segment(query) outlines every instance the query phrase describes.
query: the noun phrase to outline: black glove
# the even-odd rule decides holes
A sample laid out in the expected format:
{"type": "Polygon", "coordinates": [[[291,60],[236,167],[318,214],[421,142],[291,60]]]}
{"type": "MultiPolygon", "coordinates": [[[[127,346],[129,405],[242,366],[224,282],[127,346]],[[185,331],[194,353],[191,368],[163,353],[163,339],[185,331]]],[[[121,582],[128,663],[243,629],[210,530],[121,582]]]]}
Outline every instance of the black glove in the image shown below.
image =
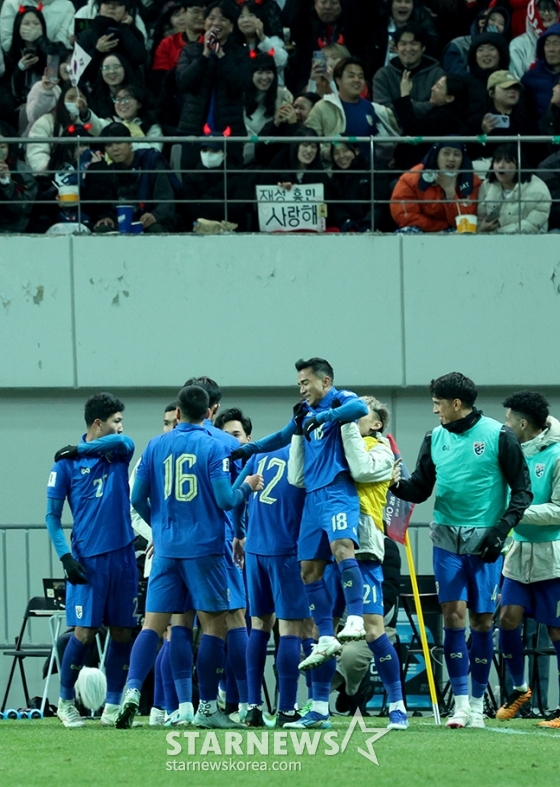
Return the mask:
{"type": "Polygon", "coordinates": [[[74,559],[70,552],[62,556],[61,560],[68,580],[72,585],[87,584],[88,580],[86,576],[86,570],[78,561],[74,559]]]}
{"type": "Polygon", "coordinates": [[[244,459],[248,458],[246,452],[244,451],[242,447],[236,449],[231,453],[230,458],[233,462],[234,461],[238,459],[244,459]]]}
{"type": "Polygon", "coordinates": [[[63,459],[70,459],[72,460],[78,458],[78,447],[74,445],[68,445],[63,448],[59,449],[55,454],[54,461],[57,462],[63,459]]]}
{"type": "Polygon", "coordinates": [[[499,559],[510,529],[509,526],[499,525],[489,529],[479,545],[480,552],[480,556],[483,562],[488,563],[494,563],[499,559]],[[506,532],[505,527],[508,528],[506,532]]]}
{"type": "Polygon", "coordinates": [[[308,407],[306,402],[300,401],[294,406],[293,411],[293,416],[295,421],[296,427],[295,435],[303,435],[303,422],[308,412],[308,407]]]}
{"type": "Polygon", "coordinates": [[[303,433],[307,441],[311,441],[311,433],[321,425],[316,416],[312,416],[311,418],[307,419],[303,427],[303,433]]]}
{"type": "Polygon", "coordinates": [[[341,406],[341,403],[339,399],[338,398],[334,398],[332,401],[331,405],[331,409],[335,409],[341,406]]]}

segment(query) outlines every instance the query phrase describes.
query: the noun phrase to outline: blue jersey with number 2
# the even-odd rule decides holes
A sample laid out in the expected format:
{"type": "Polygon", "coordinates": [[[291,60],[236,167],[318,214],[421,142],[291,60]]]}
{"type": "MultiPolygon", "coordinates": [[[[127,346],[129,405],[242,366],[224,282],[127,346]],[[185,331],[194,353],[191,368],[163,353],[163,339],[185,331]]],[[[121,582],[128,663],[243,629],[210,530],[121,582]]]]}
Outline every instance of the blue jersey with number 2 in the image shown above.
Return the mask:
{"type": "Polygon", "coordinates": [[[157,555],[167,558],[194,558],[209,555],[222,554],[224,550],[225,528],[224,511],[218,506],[211,482],[225,479],[230,483],[229,457],[231,452],[224,443],[216,439],[202,426],[180,422],[175,429],[152,439],[145,450],[137,470],[137,478],[148,482],[154,546],[157,555]]]}

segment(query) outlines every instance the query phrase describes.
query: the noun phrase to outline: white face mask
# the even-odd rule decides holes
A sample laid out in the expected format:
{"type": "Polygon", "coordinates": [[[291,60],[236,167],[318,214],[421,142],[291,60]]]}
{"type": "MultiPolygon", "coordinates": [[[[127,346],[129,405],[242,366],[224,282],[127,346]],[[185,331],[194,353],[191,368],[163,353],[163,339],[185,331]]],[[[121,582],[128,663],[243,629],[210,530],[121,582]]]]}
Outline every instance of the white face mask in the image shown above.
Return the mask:
{"type": "Polygon", "coordinates": [[[24,20],[20,27],[20,36],[23,41],[28,42],[32,42],[38,39],[42,34],[42,26],[38,20],[31,21],[24,20]]]}
{"type": "Polygon", "coordinates": [[[217,151],[207,150],[200,153],[202,164],[207,168],[216,168],[221,166],[224,160],[224,151],[217,151]]]}
{"type": "Polygon", "coordinates": [[[74,117],[78,117],[79,113],[79,111],[76,103],[74,102],[65,102],[65,106],[70,116],[74,117]]]}

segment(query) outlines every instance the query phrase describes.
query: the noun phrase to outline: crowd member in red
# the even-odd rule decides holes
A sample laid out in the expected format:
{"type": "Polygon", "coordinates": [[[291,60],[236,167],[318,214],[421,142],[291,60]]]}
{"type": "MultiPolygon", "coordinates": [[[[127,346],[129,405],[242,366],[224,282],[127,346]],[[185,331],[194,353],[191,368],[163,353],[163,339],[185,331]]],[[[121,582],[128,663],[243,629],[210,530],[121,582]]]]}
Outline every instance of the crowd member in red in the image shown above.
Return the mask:
{"type": "MultiPolygon", "coordinates": [[[[154,73],[155,81],[160,82],[165,73],[175,68],[178,62],[182,49],[186,44],[199,41],[204,32],[204,0],[173,0],[164,6],[154,30],[154,54],[151,68],[154,73]]],[[[154,79],[151,83],[154,87],[154,79]]]]}

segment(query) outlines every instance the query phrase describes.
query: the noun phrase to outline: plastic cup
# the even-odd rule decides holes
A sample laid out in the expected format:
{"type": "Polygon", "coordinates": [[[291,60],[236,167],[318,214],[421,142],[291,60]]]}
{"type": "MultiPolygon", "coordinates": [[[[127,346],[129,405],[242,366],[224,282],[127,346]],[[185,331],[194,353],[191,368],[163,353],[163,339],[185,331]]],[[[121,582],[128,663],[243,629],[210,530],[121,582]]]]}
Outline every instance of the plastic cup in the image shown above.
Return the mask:
{"type": "Polygon", "coordinates": [[[143,232],[143,226],[141,222],[133,222],[131,223],[130,232],[132,234],[142,234],[143,232]]]}
{"type": "Polygon", "coordinates": [[[127,234],[131,232],[133,213],[133,207],[129,205],[118,205],[116,209],[118,220],[118,229],[120,233],[127,234]]]}
{"type": "Polygon", "coordinates": [[[65,186],[59,187],[58,192],[58,202],[63,205],[68,206],[72,206],[77,204],[79,200],[79,190],[77,184],[72,186],[65,186]]]}
{"type": "Polygon", "coordinates": [[[477,233],[477,216],[469,214],[461,214],[456,217],[456,227],[458,233],[477,233]]]}

